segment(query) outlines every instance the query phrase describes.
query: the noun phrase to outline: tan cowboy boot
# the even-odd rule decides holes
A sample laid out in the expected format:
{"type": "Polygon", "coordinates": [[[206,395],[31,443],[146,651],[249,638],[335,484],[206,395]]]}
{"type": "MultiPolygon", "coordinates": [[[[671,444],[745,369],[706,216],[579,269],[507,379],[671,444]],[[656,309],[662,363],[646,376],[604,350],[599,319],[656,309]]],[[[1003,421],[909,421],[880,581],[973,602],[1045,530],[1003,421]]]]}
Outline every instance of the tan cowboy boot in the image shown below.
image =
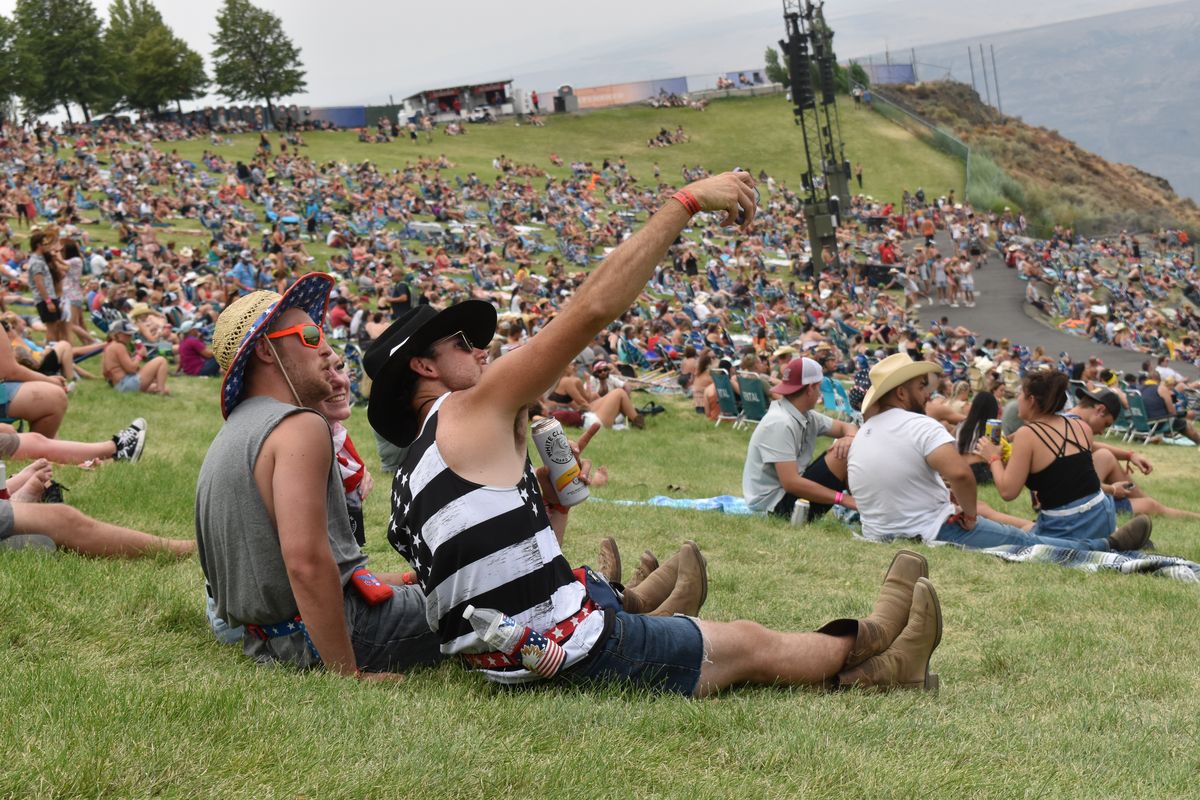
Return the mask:
{"type": "Polygon", "coordinates": [[[625,587],[626,591],[637,587],[652,573],[659,568],[659,563],[657,559],[650,550],[644,550],[633,577],[625,587]]]}
{"type": "Polygon", "coordinates": [[[928,577],[928,564],[924,556],[908,550],[900,550],[896,554],[886,574],[872,613],[851,627],[852,620],[834,620],[816,631],[833,635],[855,635],[856,639],[843,668],[853,667],[886,650],[901,632],[908,621],[914,585],[919,577],[928,577]]]}
{"type": "Polygon", "coordinates": [[[621,560],[617,544],[613,538],[607,537],[600,542],[597,571],[611,584],[617,584],[621,582],[622,571],[621,560]]]}
{"type": "Polygon", "coordinates": [[[942,631],[942,616],[936,592],[928,579],[922,577],[917,579],[913,592],[908,624],[887,650],[856,667],[840,672],[837,677],[837,685],[842,688],[854,687],[880,689],[912,689],[937,690],[939,683],[938,675],[929,672],[929,663],[932,654],[940,642],[942,631]]]}
{"type": "Polygon", "coordinates": [[[675,614],[682,614],[694,617],[698,614],[707,597],[707,576],[706,561],[697,545],[692,541],[687,541],[680,551],[675,585],[670,594],[658,607],[648,613],[653,616],[669,616],[675,614]]]}
{"type": "Polygon", "coordinates": [[[644,578],[636,587],[626,586],[622,598],[622,605],[625,611],[632,614],[648,614],[664,602],[673,590],[677,581],[678,568],[681,556],[681,550],[644,578]]]}

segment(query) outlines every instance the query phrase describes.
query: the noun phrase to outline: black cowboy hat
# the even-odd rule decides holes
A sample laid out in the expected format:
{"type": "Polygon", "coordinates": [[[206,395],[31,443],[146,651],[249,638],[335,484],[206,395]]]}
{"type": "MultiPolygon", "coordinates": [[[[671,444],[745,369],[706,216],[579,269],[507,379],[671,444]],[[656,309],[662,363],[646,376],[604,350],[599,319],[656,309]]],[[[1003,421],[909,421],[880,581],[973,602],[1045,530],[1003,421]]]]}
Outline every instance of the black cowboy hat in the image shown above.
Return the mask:
{"type": "Polygon", "coordinates": [[[469,299],[439,312],[427,305],[421,305],[406,312],[372,343],[365,353],[363,362],[366,373],[372,380],[371,399],[368,409],[368,420],[376,432],[397,446],[406,447],[415,439],[418,427],[417,417],[408,397],[402,393],[403,377],[409,372],[411,358],[423,354],[432,343],[461,331],[476,348],[485,348],[490,344],[497,326],[497,312],[489,302],[469,299]]]}

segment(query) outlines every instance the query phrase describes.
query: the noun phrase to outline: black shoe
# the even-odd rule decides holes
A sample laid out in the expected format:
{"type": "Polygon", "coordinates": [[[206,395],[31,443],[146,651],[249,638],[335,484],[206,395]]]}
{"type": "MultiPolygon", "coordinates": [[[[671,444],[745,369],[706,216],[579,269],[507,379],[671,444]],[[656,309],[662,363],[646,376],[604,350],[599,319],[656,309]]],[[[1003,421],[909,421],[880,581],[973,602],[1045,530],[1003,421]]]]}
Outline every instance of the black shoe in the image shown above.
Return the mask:
{"type": "Polygon", "coordinates": [[[52,480],[44,489],[40,502],[45,503],[64,503],[64,498],[63,493],[70,490],[59,482],[52,480]]]}
{"type": "Polygon", "coordinates": [[[665,412],[665,408],[663,406],[652,403],[644,407],[638,409],[639,414],[644,415],[654,415],[665,412]]]}
{"type": "Polygon", "coordinates": [[[140,457],[144,448],[146,433],[146,421],[142,418],[137,418],[129,426],[121,431],[113,438],[116,448],[114,459],[118,461],[126,460],[132,463],[137,461],[140,457]]]}

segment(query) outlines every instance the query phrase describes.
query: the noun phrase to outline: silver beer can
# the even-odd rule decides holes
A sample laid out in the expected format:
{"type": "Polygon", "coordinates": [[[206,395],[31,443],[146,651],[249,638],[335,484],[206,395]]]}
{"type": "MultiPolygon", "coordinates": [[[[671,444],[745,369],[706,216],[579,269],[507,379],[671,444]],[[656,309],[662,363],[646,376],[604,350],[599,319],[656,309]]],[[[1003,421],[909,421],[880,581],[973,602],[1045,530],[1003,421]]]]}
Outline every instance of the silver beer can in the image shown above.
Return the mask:
{"type": "Polygon", "coordinates": [[[571,448],[561,424],[555,419],[551,417],[539,421],[533,425],[532,432],[535,446],[543,463],[549,470],[551,481],[558,495],[558,503],[565,507],[571,507],[581,503],[589,497],[589,490],[580,478],[581,468],[571,448]]]}
{"type": "Polygon", "coordinates": [[[810,502],[802,498],[797,498],[794,507],[791,518],[791,525],[804,525],[808,523],[810,514],[810,502]]]}

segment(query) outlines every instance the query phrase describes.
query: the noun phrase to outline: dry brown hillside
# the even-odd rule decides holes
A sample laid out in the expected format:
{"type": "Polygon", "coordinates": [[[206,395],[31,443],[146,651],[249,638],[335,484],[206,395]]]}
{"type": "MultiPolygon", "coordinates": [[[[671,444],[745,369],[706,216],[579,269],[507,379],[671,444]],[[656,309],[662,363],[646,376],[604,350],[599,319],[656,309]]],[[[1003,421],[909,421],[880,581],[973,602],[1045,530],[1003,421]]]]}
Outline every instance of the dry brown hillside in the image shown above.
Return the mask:
{"type": "Polygon", "coordinates": [[[1005,116],[985,104],[969,85],[941,80],[910,87],[888,87],[885,93],[920,115],[954,132],[972,148],[972,154],[984,153],[1019,185],[988,175],[981,169],[980,184],[972,180],[972,199],[983,204],[1010,204],[1021,208],[1042,232],[1056,224],[1068,224],[1085,233],[1108,232],[1121,229],[1148,230],[1165,226],[1186,228],[1194,233],[1200,232],[1200,209],[1192,199],[1178,196],[1167,180],[1126,164],[1114,163],[1081,148],[1055,131],[1029,125],[1014,117],[1005,116]]]}

